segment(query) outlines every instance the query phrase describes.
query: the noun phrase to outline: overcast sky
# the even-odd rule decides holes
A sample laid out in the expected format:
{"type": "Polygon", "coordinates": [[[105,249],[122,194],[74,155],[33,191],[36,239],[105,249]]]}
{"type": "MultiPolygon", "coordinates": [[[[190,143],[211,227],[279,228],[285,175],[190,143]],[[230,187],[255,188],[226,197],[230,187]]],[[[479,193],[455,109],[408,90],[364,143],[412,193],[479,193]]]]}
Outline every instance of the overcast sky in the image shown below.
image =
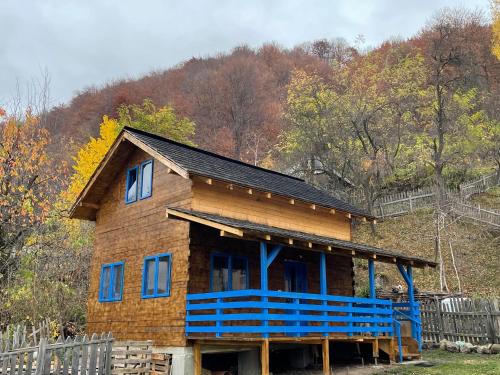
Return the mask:
{"type": "Polygon", "coordinates": [[[366,46],[373,46],[390,37],[409,37],[416,33],[437,9],[447,6],[465,5],[471,8],[480,8],[488,12],[488,0],[294,0],[196,0],[0,0],[0,105],[7,102],[16,90],[16,81],[20,82],[21,89],[29,80],[40,78],[40,71],[47,70],[50,75],[52,104],[68,102],[77,91],[92,85],[100,85],[113,79],[138,77],[153,70],[165,69],[192,57],[201,57],[231,50],[234,46],[244,44],[255,46],[272,41],[288,48],[313,39],[342,37],[352,43],[358,34],[365,36],[366,46]]]}

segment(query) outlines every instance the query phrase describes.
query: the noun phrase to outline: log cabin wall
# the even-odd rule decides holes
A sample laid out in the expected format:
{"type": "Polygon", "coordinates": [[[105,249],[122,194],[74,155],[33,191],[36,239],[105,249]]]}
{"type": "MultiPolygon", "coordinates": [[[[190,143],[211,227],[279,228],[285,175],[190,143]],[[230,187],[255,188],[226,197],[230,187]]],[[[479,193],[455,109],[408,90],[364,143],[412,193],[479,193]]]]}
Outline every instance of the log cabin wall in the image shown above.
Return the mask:
{"type": "Polygon", "coordinates": [[[337,212],[333,214],[326,209],[318,208],[314,210],[310,206],[300,202],[291,205],[288,200],[276,197],[268,198],[262,193],[254,192],[250,194],[243,189],[234,188],[230,190],[222,184],[214,183],[210,186],[201,179],[195,178],[193,182],[193,194],[192,209],[194,210],[267,225],[292,230],[332,237],[344,240],[351,240],[351,221],[343,213],[337,212]]]}
{"type": "MultiPolygon", "coordinates": [[[[219,236],[219,231],[194,223],[191,226],[191,235],[189,266],[189,278],[188,293],[202,293],[210,291],[210,255],[214,252],[248,257],[250,289],[260,289],[260,265],[259,246],[258,242],[247,241],[219,236]]],[[[302,249],[284,248],[270,267],[268,276],[270,290],[284,290],[285,286],[284,273],[284,261],[289,260],[306,262],[308,293],[320,293],[319,274],[319,253],[302,249]]],[[[338,255],[327,255],[327,278],[328,294],[350,296],[354,295],[353,274],[353,265],[352,258],[338,255]]]]}
{"type": "Polygon", "coordinates": [[[115,339],[154,340],[156,345],[185,346],[185,300],[188,278],[189,223],[166,219],[165,212],[165,205],[189,208],[191,203],[191,181],[173,173],[168,173],[167,168],[158,161],[154,160],[152,197],[126,205],[124,201],[127,169],[152,158],[141,150],[137,149],[118,173],[115,180],[101,200],[96,222],[95,247],[91,263],[91,273],[88,306],[88,332],[99,332],[112,331],[115,339]],[[141,288],[144,257],[161,253],[172,253],[170,296],[157,298],[141,299],[141,288]],[[101,265],[124,260],[124,284],[122,302],[98,302],[98,294],[101,265]]]}

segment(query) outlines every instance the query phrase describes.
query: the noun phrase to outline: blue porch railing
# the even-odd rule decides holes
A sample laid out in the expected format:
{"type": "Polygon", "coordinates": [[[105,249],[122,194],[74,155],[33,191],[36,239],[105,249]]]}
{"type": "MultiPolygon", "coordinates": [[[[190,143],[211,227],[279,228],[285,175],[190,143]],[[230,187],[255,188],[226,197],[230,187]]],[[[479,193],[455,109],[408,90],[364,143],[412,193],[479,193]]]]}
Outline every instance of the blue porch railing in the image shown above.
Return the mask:
{"type": "Polygon", "coordinates": [[[393,308],[392,301],[372,298],[363,298],[336,296],[321,294],[297,293],[262,290],[242,290],[232,291],[192,294],[187,295],[186,335],[191,336],[198,334],[232,335],[261,335],[265,337],[272,335],[306,336],[311,335],[327,335],[331,333],[343,333],[349,335],[371,334],[373,336],[392,336],[394,331],[393,308]]]}

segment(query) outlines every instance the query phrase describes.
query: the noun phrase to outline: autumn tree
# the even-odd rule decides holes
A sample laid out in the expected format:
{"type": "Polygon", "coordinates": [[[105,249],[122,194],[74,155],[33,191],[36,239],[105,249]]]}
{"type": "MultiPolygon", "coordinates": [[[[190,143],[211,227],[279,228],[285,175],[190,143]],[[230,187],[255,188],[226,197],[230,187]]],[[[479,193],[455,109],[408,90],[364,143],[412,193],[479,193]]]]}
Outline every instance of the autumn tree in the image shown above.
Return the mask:
{"type": "Polygon", "coordinates": [[[461,114],[456,112],[456,103],[457,95],[478,86],[483,78],[482,72],[475,49],[480,44],[481,30],[484,25],[481,14],[458,8],[456,9],[445,9],[439,12],[422,32],[421,38],[424,43],[424,54],[428,71],[426,86],[426,97],[421,100],[420,122],[421,128],[425,135],[424,141],[430,153],[430,159],[439,193],[437,197],[441,199],[444,193],[445,185],[444,173],[446,168],[450,163],[448,148],[453,146],[449,142],[452,135],[460,132],[458,118],[461,114]]]}
{"type": "Polygon", "coordinates": [[[400,153],[405,144],[408,144],[409,124],[413,121],[412,110],[414,104],[418,99],[420,85],[424,74],[422,56],[403,49],[396,48],[387,55],[378,51],[359,58],[347,66],[338,66],[334,71],[332,82],[327,82],[316,76],[312,76],[300,71],[296,72],[289,86],[286,115],[290,125],[281,138],[280,149],[289,160],[289,164],[296,167],[302,165],[302,171],[308,171],[311,161],[317,161],[330,181],[336,181],[339,175],[362,188],[368,210],[372,212],[374,202],[382,188],[398,166],[400,153]]]}
{"type": "Polygon", "coordinates": [[[52,207],[51,203],[60,186],[60,180],[63,166],[54,165],[47,153],[47,146],[50,141],[48,132],[40,126],[39,118],[28,110],[22,118],[6,114],[2,111],[3,117],[0,117],[0,283],[5,282],[10,270],[14,269],[19,259],[21,252],[26,245],[34,240],[33,236],[37,233],[47,218],[52,207]]]}

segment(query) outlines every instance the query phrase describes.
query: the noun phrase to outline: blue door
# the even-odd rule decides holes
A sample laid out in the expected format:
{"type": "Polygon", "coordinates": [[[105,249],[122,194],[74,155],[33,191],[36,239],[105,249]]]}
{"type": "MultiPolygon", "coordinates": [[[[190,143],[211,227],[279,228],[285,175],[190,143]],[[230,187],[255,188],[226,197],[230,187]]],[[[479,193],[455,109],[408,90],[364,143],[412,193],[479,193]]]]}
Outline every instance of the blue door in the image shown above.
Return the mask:
{"type": "MultiPolygon", "coordinates": [[[[306,264],[302,262],[296,261],[285,261],[285,291],[288,292],[307,293],[307,277],[306,264]]],[[[296,325],[301,326],[307,325],[307,322],[303,321],[287,321],[285,325],[290,326],[296,325]]],[[[301,314],[301,310],[288,310],[285,314],[301,314]]],[[[300,300],[296,300],[290,299],[286,302],[295,303],[301,303],[306,301],[300,300]]],[[[294,333],[288,335],[296,336],[300,336],[300,334],[292,334],[294,333]]]]}
{"type": "Polygon", "coordinates": [[[285,261],[285,292],[292,292],[307,293],[307,281],[306,264],[302,262],[296,261],[285,261]]]}

